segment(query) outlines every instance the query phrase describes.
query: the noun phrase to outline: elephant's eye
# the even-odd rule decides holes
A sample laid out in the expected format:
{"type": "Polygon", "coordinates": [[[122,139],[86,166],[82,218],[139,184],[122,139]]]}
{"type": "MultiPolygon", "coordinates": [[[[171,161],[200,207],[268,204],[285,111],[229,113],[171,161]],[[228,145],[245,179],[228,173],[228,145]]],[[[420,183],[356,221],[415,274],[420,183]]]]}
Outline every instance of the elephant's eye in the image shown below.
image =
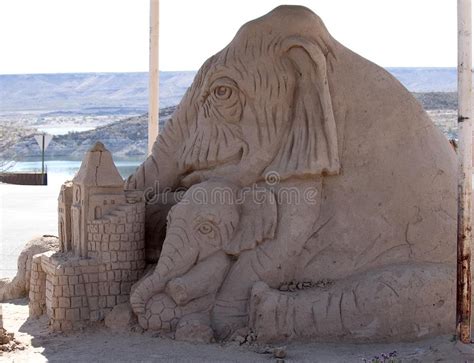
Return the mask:
{"type": "Polygon", "coordinates": [[[243,110],[243,104],[242,99],[243,95],[239,89],[238,84],[233,80],[227,77],[222,77],[213,81],[210,86],[206,86],[204,93],[203,91],[202,106],[203,114],[205,118],[213,119],[217,122],[235,123],[240,121],[243,110]]]}
{"type": "Polygon", "coordinates": [[[218,225],[216,225],[212,219],[205,219],[201,217],[197,220],[194,228],[194,232],[195,236],[200,243],[210,244],[211,245],[216,246],[220,244],[220,234],[218,225]]]}
{"type": "Polygon", "coordinates": [[[201,234],[206,235],[208,235],[213,232],[213,228],[212,224],[208,223],[202,223],[198,228],[198,230],[201,234]]]}
{"type": "Polygon", "coordinates": [[[225,100],[230,98],[232,94],[232,88],[227,86],[219,86],[214,89],[214,94],[218,99],[225,100]]]}

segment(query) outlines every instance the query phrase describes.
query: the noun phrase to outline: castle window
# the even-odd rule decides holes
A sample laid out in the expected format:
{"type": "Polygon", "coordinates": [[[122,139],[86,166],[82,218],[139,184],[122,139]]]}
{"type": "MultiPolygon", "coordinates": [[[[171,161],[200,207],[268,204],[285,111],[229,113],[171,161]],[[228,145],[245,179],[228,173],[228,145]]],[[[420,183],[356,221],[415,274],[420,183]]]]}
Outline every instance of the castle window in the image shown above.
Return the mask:
{"type": "Polygon", "coordinates": [[[100,219],[102,216],[102,208],[100,206],[96,206],[95,209],[94,213],[95,217],[95,219],[100,219]]]}
{"type": "Polygon", "coordinates": [[[111,200],[111,204],[115,204],[115,200],[111,200]]]}
{"type": "Polygon", "coordinates": [[[107,200],[104,200],[103,203],[103,205],[107,205],[107,200]]]}

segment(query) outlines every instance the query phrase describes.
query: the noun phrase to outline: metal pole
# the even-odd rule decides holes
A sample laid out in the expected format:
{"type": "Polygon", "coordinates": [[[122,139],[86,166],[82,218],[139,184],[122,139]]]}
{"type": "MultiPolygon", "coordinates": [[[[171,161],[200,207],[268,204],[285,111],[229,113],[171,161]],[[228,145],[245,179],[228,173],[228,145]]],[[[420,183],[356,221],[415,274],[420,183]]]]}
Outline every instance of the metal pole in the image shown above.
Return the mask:
{"type": "Polygon", "coordinates": [[[148,153],[150,154],[152,150],[153,144],[158,135],[159,129],[159,0],[150,0],[150,33],[149,66],[149,110],[148,133],[148,153]]]}
{"type": "Polygon", "coordinates": [[[471,244],[472,230],[471,217],[472,189],[472,127],[471,122],[472,100],[472,69],[471,0],[458,0],[457,4],[458,8],[458,137],[459,141],[458,156],[458,214],[457,237],[457,310],[456,318],[458,339],[464,343],[471,343],[471,244]]]}
{"type": "Polygon", "coordinates": [[[44,181],[44,163],[45,147],[45,135],[43,132],[42,137],[42,178],[44,181]]]}

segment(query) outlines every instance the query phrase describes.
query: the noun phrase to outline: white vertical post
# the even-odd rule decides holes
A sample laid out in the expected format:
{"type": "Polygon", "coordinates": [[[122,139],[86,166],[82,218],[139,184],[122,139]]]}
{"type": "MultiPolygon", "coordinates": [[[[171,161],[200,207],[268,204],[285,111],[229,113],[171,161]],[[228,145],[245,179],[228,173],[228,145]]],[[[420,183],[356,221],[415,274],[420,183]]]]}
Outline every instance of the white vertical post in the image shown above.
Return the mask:
{"type": "Polygon", "coordinates": [[[458,0],[458,123],[458,137],[459,141],[458,156],[458,215],[457,238],[457,312],[456,316],[457,334],[462,343],[471,343],[471,253],[472,223],[471,219],[472,207],[472,129],[471,121],[472,105],[472,22],[471,0],[458,0]]]}
{"type": "Polygon", "coordinates": [[[158,135],[159,129],[159,0],[150,0],[150,30],[149,53],[149,107],[148,114],[149,112],[148,131],[148,154],[150,154],[152,150],[153,144],[158,135]]]}

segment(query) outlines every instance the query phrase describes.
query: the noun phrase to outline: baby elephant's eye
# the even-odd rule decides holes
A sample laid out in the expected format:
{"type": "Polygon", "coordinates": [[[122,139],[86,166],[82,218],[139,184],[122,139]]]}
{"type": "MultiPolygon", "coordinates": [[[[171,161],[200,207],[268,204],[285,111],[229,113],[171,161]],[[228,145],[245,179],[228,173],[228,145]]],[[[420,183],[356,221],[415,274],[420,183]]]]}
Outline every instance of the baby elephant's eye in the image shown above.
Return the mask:
{"type": "Polygon", "coordinates": [[[198,228],[198,230],[201,234],[206,235],[210,234],[213,230],[213,228],[211,224],[207,223],[202,223],[198,228]]]}
{"type": "Polygon", "coordinates": [[[214,94],[216,97],[217,98],[223,100],[229,99],[232,94],[232,88],[227,86],[219,86],[214,89],[214,94]]]}

